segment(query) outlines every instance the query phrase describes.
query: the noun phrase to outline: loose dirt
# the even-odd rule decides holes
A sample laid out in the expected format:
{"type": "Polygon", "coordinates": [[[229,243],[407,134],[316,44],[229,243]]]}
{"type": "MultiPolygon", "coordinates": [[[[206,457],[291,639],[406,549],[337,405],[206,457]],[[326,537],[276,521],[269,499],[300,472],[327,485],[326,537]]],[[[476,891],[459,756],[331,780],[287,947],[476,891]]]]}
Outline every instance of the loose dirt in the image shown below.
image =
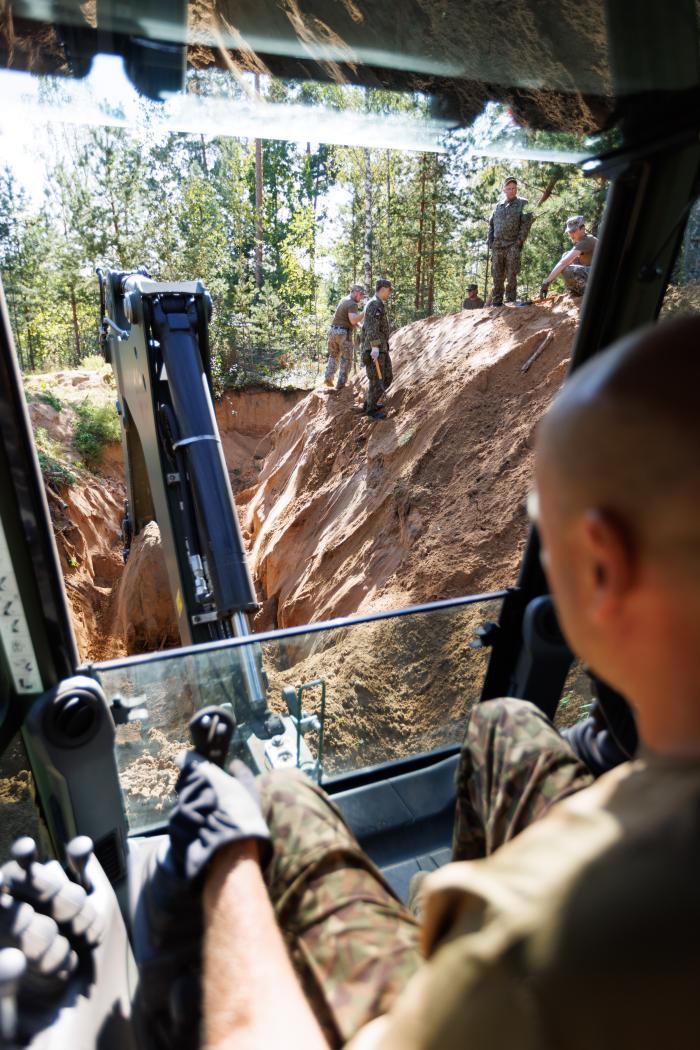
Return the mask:
{"type": "MultiPolygon", "coordinates": [[[[342,392],[321,388],[304,394],[257,391],[229,395],[216,406],[223,445],[262,606],[255,623],[257,631],[386,610],[453,596],[489,592],[514,583],[527,532],[525,497],[531,482],[533,429],[566,373],[578,316],[576,302],[556,296],[541,304],[511,309],[463,312],[413,323],[391,337],[395,379],[386,398],[387,420],[371,421],[358,412],[367,385],[362,368],[342,392]]],[[[459,741],[469,707],[480,692],[487,652],[469,647],[477,626],[498,616],[498,601],[405,619],[373,622],[261,645],[272,707],[282,710],[281,688],[322,680],[326,691],[325,772],[338,772],[459,741]]],[[[134,543],[128,569],[123,572],[119,528],[125,489],[117,449],[110,449],[98,473],[49,498],[82,656],[91,660],[175,644],[155,524],[134,543]],[[144,596],[144,564],[148,564],[148,595],[144,596]]],[[[125,689],[148,694],[149,720],[119,729],[119,758],[132,823],[144,823],[165,812],[174,784],[173,756],[186,742],[186,722],[196,703],[182,664],[173,664],[159,681],[124,680],[125,689]]],[[[70,430],[69,404],[56,413],[47,405],[31,404],[32,418],[66,446],[70,430]]],[[[322,689],[316,684],[304,695],[305,708],[319,711],[322,689]]],[[[228,654],[211,681],[230,679],[232,659],[228,654]]],[[[320,741],[312,734],[309,741],[315,754],[320,741]]]]}
{"type": "Polygon", "coordinates": [[[386,400],[387,420],[374,422],[356,413],[366,380],[360,375],[341,393],[318,389],[299,402],[270,434],[271,449],[255,487],[238,495],[243,522],[252,539],[252,561],[266,604],[264,625],[286,626],[493,589],[513,584],[526,536],[525,497],[530,485],[534,426],[564,378],[579,311],[574,301],[558,296],[542,304],[513,309],[468,311],[413,323],[391,339],[395,378],[386,400]],[[549,335],[549,343],[526,372],[521,368],[549,335]]]}

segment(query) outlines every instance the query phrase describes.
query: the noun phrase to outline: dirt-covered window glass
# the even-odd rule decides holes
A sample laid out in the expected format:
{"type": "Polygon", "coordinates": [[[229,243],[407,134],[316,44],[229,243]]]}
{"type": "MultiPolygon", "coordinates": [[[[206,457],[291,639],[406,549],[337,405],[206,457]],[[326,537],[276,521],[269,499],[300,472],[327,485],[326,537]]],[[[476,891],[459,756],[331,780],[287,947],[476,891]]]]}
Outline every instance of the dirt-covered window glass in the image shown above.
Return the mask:
{"type": "Polygon", "coordinates": [[[689,211],[681,244],[661,308],[660,317],[677,316],[683,314],[700,314],[700,198],[697,198],[689,211]]]}
{"type": "Polygon", "coordinates": [[[6,861],[12,844],[18,837],[28,835],[35,839],[41,856],[45,857],[52,854],[48,834],[37,803],[35,784],[24,745],[21,737],[18,733],[10,742],[0,758],[0,862],[6,861]]]}

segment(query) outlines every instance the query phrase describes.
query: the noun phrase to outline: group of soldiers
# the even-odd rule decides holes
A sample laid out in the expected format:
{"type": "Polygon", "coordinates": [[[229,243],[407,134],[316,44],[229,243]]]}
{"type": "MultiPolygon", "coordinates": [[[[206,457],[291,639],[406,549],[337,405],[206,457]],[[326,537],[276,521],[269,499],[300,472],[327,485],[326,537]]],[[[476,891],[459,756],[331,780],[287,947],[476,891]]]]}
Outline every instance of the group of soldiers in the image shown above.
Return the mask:
{"type": "MultiPolygon", "coordinates": [[[[517,278],[520,271],[522,250],[534,220],[533,214],[527,210],[528,201],[518,195],[518,184],[514,176],[507,176],[502,187],[502,197],[490,217],[487,244],[491,257],[493,286],[489,306],[503,307],[505,287],[505,305],[517,303],[517,278]]],[[[565,225],[565,232],[571,240],[573,246],[564,253],[541,284],[539,298],[546,298],[551,284],[560,275],[568,291],[575,296],[583,296],[598,238],[587,232],[584,215],[576,215],[568,218],[565,225]]],[[[479,297],[477,285],[472,283],[468,287],[462,309],[478,309],[484,306],[484,300],[479,297]]]]}
{"type": "Polygon", "coordinates": [[[392,282],[386,279],[379,279],[375,285],[375,294],[368,302],[364,310],[359,307],[365,290],[361,285],[353,285],[348,295],[341,300],[336,309],[329,332],[328,341],[328,357],[324,380],[327,386],[333,387],[335,374],[337,369],[336,389],[340,390],[345,386],[352,363],[353,353],[353,330],[362,324],[361,359],[365,367],[368,380],[368,391],[362,410],[371,419],[386,419],[381,398],[392,382],[393,372],[389,349],[390,326],[385,306],[393,291],[392,282]]]}
{"type": "MultiPolygon", "coordinates": [[[[353,359],[353,332],[361,325],[361,359],[366,371],[369,389],[361,411],[372,420],[385,419],[382,398],[392,381],[393,374],[389,348],[390,327],[385,306],[393,291],[390,280],[381,279],[376,282],[374,295],[363,310],[361,304],[364,294],[363,285],[355,284],[337,306],[328,335],[328,357],[324,380],[326,386],[344,389],[353,359]]],[[[535,217],[527,209],[528,200],[518,195],[518,184],[514,176],[508,176],[503,183],[503,195],[490,217],[487,245],[491,253],[493,288],[488,306],[500,307],[506,304],[517,304],[517,278],[520,271],[522,250],[535,217]]],[[[577,297],[584,293],[598,238],[587,232],[584,216],[578,215],[566,219],[565,230],[572,243],[543,281],[540,290],[540,298],[545,298],[553,281],[561,276],[567,289],[577,297]]],[[[475,283],[469,283],[462,309],[479,309],[485,306],[475,283]]]]}

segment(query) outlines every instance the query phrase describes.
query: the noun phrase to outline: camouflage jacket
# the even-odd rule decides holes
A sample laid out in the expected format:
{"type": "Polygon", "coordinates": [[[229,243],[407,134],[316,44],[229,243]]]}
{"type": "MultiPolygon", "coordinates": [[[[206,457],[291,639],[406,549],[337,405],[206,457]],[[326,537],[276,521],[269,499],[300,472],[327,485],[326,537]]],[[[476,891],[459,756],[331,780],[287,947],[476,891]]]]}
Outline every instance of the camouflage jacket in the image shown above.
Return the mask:
{"type": "Polygon", "coordinates": [[[488,247],[507,247],[515,243],[523,244],[528,234],[534,217],[530,213],[525,211],[528,202],[525,198],[515,197],[513,201],[501,201],[494,210],[489,222],[488,247]]]}
{"type": "Polygon", "coordinates": [[[362,332],[362,349],[368,349],[374,346],[379,346],[381,350],[388,351],[389,347],[390,328],[385,303],[375,296],[367,303],[362,332]]]}

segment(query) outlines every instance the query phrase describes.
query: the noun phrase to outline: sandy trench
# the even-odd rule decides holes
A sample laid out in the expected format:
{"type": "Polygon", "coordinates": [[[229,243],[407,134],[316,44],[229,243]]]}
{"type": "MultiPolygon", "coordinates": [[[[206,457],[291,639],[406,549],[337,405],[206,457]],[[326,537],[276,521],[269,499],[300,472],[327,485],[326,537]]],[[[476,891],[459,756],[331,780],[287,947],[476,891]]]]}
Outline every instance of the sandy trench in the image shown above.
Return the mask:
{"type": "MultiPolygon", "coordinates": [[[[229,395],[216,406],[222,440],[261,602],[255,629],[267,630],[498,589],[513,584],[527,533],[524,504],[531,477],[533,432],[537,421],[565,376],[577,321],[577,304],[562,295],[539,305],[498,311],[464,312],[412,323],[391,338],[395,380],[387,399],[388,420],[375,424],[357,413],[366,379],[356,372],[345,390],[287,394],[258,391],[229,395]],[[522,369],[551,331],[546,348],[526,370],[522,369]]],[[[384,621],[262,646],[271,706],[281,710],[281,688],[322,677],[326,684],[325,771],[327,775],[459,742],[470,706],[479,694],[488,656],[468,646],[478,625],[498,615],[498,602],[412,618],[384,621]]],[[[110,449],[99,471],[58,494],[49,491],[49,501],[81,656],[90,661],[126,654],[128,640],[116,632],[120,588],[136,586],[123,570],[119,530],[125,489],[118,448],[110,449]]],[[[203,694],[183,684],[183,664],[167,661],[155,677],[148,670],[110,675],[107,685],[146,694],[149,721],[118,728],[118,761],[133,826],[165,815],[177,773],[172,759],[187,742],[186,721],[203,694]]],[[[31,404],[32,419],[68,451],[69,405],[57,413],[46,404],[31,404]]],[[[81,378],[80,387],[103,387],[113,397],[109,376],[81,378]]],[[[211,678],[226,681],[231,669],[219,659],[211,678]]],[[[319,688],[306,694],[307,707],[319,706],[319,688]]]]}

